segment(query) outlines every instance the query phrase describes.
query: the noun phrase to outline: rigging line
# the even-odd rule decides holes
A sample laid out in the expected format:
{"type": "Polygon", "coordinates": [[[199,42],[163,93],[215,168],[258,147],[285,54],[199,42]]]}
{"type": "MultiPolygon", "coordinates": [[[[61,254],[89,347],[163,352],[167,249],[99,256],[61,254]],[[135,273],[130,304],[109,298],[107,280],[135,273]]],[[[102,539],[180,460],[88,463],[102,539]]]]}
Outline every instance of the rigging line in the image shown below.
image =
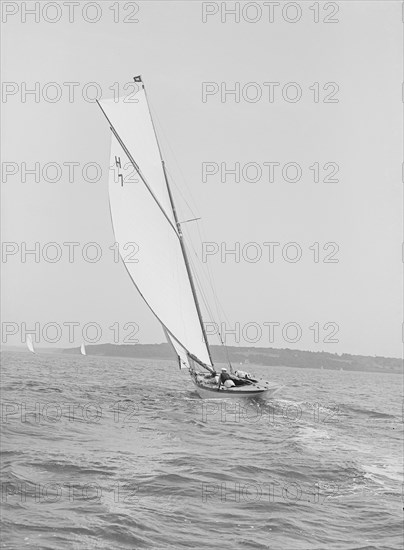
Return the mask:
{"type": "MultiPolygon", "coordinates": [[[[208,265],[202,269],[202,273],[207,281],[211,289],[213,297],[216,313],[216,315],[214,315],[203,289],[195,264],[195,263],[192,264],[194,275],[197,279],[199,292],[202,297],[205,307],[210,317],[211,321],[215,323],[215,317],[217,317],[219,321],[218,332],[218,336],[220,343],[225,349],[227,360],[231,370],[232,368],[231,362],[230,360],[228,347],[223,338],[221,330],[222,322],[222,317],[221,313],[223,314],[228,324],[231,325],[222,305],[219,300],[212,275],[208,265]]],[[[188,236],[187,240],[190,244],[193,252],[198,262],[198,265],[201,265],[201,262],[192,240],[192,239],[187,231],[188,236]]],[[[203,240],[199,225],[198,223],[198,234],[201,242],[203,240]]]]}
{"type": "Polygon", "coordinates": [[[207,300],[205,295],[203,292],[201,283],[198,277],[196,275],[195,277],[198,284],[198,289],[201,296],[207,312],[209,318],[212,323],[215,324],[213,313],[210,307],[208,300],[207,300]]]}
{"type": "MultiPolygon", "coordinates": [[[[159,118],[153,108],[153,117],[156,121],[159,127],[159,132],[164,138],[165,144],[168,148],[175,163],[179,173],[183,182],[187,182],[185,176],[178,161],[174,151],[170,144],[170,142],[166,136],[159,118]]],[[[191,214],[195,216],[193,206],[192,208],[181,189],[177,185],[171,174],[170,175],[170,181],[172,181],[179,192],[182,198],[190,210],[191,214]]],[[[190,201],[192,201],[196,210],[198,209],[196,203],[195,204],[191,193],[188,193],[190,201]]],[[[152,104],[148,97],[148,102],[151,108],[152,104]]],[[[161,147],[164,149],[164,146],[161,147]]]]}
{"type": "MultiPolygon", "coordinates": [[[[159,131],[163,136],[166,144],[169,149],[177,167],[179,173],[183,182],[186,183],[186,179],[184,174],[178,161],[174,151],[170,144],[170,142],[167,138],[160,120],[157,114],[154,114],[153,116],[157,122],[159,127],[159,131]]],[[[165,169],[170,178],[170,180],[174,185],[179,194],[189,209],[192,215],[195,217],[197,217],[193,208],[190,204],[182,190],[177,184],[174,177],[170,172],[166,165],[165,169]]],[[[211,273],[207,265],[208,277],[207,277],[210,281],[210,285],[215,295],[216,293],[214,286],[214,281],[211,273]]],[[[201,241],[206,240],[202,238],[199,224],[197,224],[198,228],[198,233],[201,241]]],[[[193,195],[189,192],[189,196],[190,200],[194,203],[194,207],[197,208],[197,206],[194,202],[193,195]]],[[[192,243],[192,240],[189,238],[188,240],[192,243]]],[[[149,99],[150,107],[152,104],[149,99]]]]}
{"type": "MultiPolygon", "coordinates": [[[[194,277],[198,284],[198,288],[200,295],[201,295],[208,313],[211,321],[214,322],[214,317],[210,307],[209,302],[203,289],[203,285],[202,285],[198,271],[192,257],[190,257],[190,261],[194,277]]],[[[191,242],[192,251],[195,255],[195,251],[191,242]]],[[[188,238],[186,241],[186,246],[188,250],[188,244],[188,238]]]]}
{"type": "MultiPolygon", "coordinates": [[[[215,302],[216,314],[221,322],[221,317],[220,313],[219,306],[224,314],[224,309],[219,303],[215,286],[214,279],[210,270],[208,265],[202,269],[206,272],[204,274],[211,288],[215,302]]],[[[191,207],[187,201],[181,190],[168,170],[166,171],[170,176],[170,181],[173,181],[175,187],[190,210],[193,216],[194,214],[191,207]]],[[[193,249],[195,255],[198,259],[200,261],[198,254],[195,249],[190,235],[187,231],[188,239],[193,249]]],[[[207,240],[203,238],[199,224],[197,224],[198,236],[201,243],[207,240]]]]}
{"type": "MultiPolygon", "coordinates": [[[[207,265],[207,272],[208,274],[207,278],[213,294],[217,316],[221,322],[220,310],[221,310],[227,322],[230,324],[223,307],[219,302],[214,283],[214,280],[208,266],[207,265]]],[[[181,167],[171,146],[169,141],[166,136],[162,125],[158,116],[154,113],[153,117],[157,121],[161,135],[163,135],[165,141],[171,153],[183,181],[185,182],[185,177],[181,169],[181,167]]],[[[193,216],[197,216],[181,189],[176,183],[171,174],[165,165],[165,170],[170,177],[170,181],[172,182],[187,206],[193,216]]],[[[228,356],[228,350],[226,344],[224,343],[220,332],[219,331],[221,344],[225,347],[227,356],[228,356]]],[[[198,283],[206,308],[207,304],[199,281],[198,283]]],[[[192,239],[188,238],[196,256],[199,259],[192,243],[192,239]]],[[[201,241],[203,241],[199,225],[198,223],[198,232],[201,241]]],[[[149,109],[150,110],[152,104],[148,97],[149,109]]],[[[193,198],[191,193],[189,195],[193,203],[193,198]]],[[[228,360],[230,367],[231,365],[230,360],[228,360]]],[[[195,267],[193,270],[195,275],[195,267]]],[[[209,315],[213,316],[210,312],[209,315]]]]}
{"type": "MultiPolygon", "coordinates": [[[[208,264],[203,268],[205,277],[208,282],[212,292],[215,304],[216,315],[220,322],[222,322],[222,314],[225,318],[229,325],[230,324],[229,320],[222,305],[219,301],[213,276],[208,264]]],[[[170,179],[174,184],[176,189],[190,210],[193,215],[195,215],[193,212],[191,207],[182,192],[180,187],[175,183],[175,180],[170,173],[170,179]]],[[[201,225],[196,224],[198,233],[199,241],[202,242],[206,242],[206,236],[202,234],[201,229],[201,225]]],[[[198,259],[200,263],[200,260],[198,254],[193,246],[192,239],[188,232],[188,240],[191,244],[195,255],[198,259]]],[[[202,227],[203,233],[205,233],[203,229],[203,222],[202,227]]]]}
{"type": "MultiPolygon", "coordinates": [[[[202,272],[211,289],[215,305],[216,312],[216,316],[221,324],[222,318],[221,312],[222,313],[229,325],[230,323],[224,310],[224,309],[219,300],[214,282],[214,278],[213,278],[208,265],[202,268],[202,272]]],[[[192,249],[195,256],[198,261],[198,265],[203,265],[196,250],[194,246],[191,238],[187,238],[191,245],[192,249]]],[[[198,231],[199,236],[201,241],[202,239],[200,231],[198,231]]],[[[224,342],[221,343],[225,346],[224,342]]]]}
{"type": "MultiPolygon", "coordinates": [[[[227,317],[223,307],[220,302],[218,296],[214,278],[210,268],[208,262],[206,262],[206,267],[205,272],[206,270],[207,275],[213,295],[218,316],[220,322],[222,319],[220,311],[221,310],[223,315],[227,320],[227,317]]],[[[206,240],[202,234],[203,228],[198,226],[197,231],[198,229],[198,235],[201,242],[206,242],[206,240]]]]}
{"type": "MultiPolygon", "coordinates": [[[[217,325],[210,307],[209,302],[206,297],[196,269],[195,264],[191,263],[194,273],[194,277],[197,282],[199,291],[202,297],[203,302],[210,318],[213,323],[217,325]]],[[[229,355],[228,347],[223,340],[221,329],[217,326],[219,340],[221,344],[225,349],[226,356],[228,364],[232,372],[232,367],[229,355]]],[[[199,260],[195,250],[192,246],[193,251],[198,260],[199,260]]],[[[220,323],[221,321],[219,316],[220,323]]],[[[192,241],[191,244],[192,245],[192,241]]],[[[192,262],[192,258],[191,261],[192,262]]]]}
{"type": "Polygon", "coordinates": [[[209,303],[206,299],[200,282],[198,276],[194,275],[196,276],[194,276],[198,286],[198,289],[202,297],[202,300],[204,304],[207,311],[208,315],[211,320],[217,327],[217,332],[219,340],[222,346],[226,347],[225,348],[226,355],[229,366],[231,367],[231,365],[228,350],[226,345],[224,344],[220,330],[216,323],[215,323],[213,315],[209,305],[209,303]]]}
{"type": "MultiPolygon", "coordinates": [[[[221,309],[229,325],[230,324],[225,313],[223,308],[220,303],[212,280],[209,280],[215,304],[215,307],[218,319],[220,323],[220,327],[221,328],[217,327],[219,340],[222,346],[224,347],[227,359],[228,365],[232,371],[232,367],[229,355],[228,345],[224,342],[221,330],[222,320],[220,313],[220,309],[221,309]]],[[[214,323],[214,317],[211,311],[209,306],[209,313],[214,323]]],[[[201,293],[205,302],[204,292],[201,288],[201,293]]],[[[193,249],[195,255],[198,260],[200,260],[195,250],[193,249]]]]}
{"type": "MultiPolygon", "coordinates": [[[[227,344],[224,341],[221,330],[222,324],[222,320],[221,311],[224,316],[228,324],[230,325],[230,323],[222,305],[219,300],[212,275],[208,264],[207,267],[203,266],[202,273],[209,284],[212,292],[216,313],[216,317],[218,318],[220,325],[220,329],[218,326],[218,335],[220,343],[225,349],[228,365],[232,368],[227,344]]],[[[199,289],[204,301],[204,302],[212,321],[215,322],[215,317],[213,314],[208,301],[205,295],[200,281],[198,279],[199,289]]],[[[197,252],[195,248],[192,240],[189,236],[188,240],[190,243],[194,254],[199,266],[203,265],[201,262],[197,252]]],[[[199,224],[198,224],[198,234],[201,242],[203,240],[202,237],[199,224]]],[[[193,263],[193,268],[194,272],[198,273],[195,267],[193,263]]]]}
{"type": "Polygon", "coordinates": [[[147,107],[149,112],[150,118],[158,147],[160,157],[170,202],[172,211],[177,228],[180,243],[184,261],[188,276],[188,279],[190,284],[199,321],[208,356],[212,365],[214,364],[212,358],[206,333],[196,291],[194,287],[193,276],[186,251],[184,240],[183,238],[181,226],[178,220],[174,202],[170,187],[167,173],[164,160],[162,155],[158,138],[152,115],[144,82],[142,81],[143,88],[147,107]]]}
{"type": "MultiPolygon", "coordinates": [[[[200,279],[199,275],[199,271],[195,265],[201,266],[200,259],[194,245],[190,236],[188,236],[187,241],[190,245],[193,253],[196,259],[197,263],[193,263],[193,267],[194,271],[199,278],[200,279]]],[[[213,294],[214,296],[214,289],[211,281],[207,275],[202,268],[202,274],[211,288],[213,294]]],[[[220,318],[220,314],[215,316],[210,309],[211,320],[214,321],[216,316],[220,318]]],[[[201,294],[203,294],[206,301],[209,303],[203,289],[201,282],[200,281],[201,289],[201,294]]],[[[215,307],[217,311],[217,303],[215,303],[215,307]]],[[[215,312],[218,314],[218,311],[215,312]]]]}
{"type": "MultiPolygon", "coordinates": [[[[220,321],[221,317],[219,311],[218,302],[216,288],[215,290],[214,280],[210,271],[209,266],[205,267],[207,268],[203,268],[205,272],[205,276],[212,290],[214,297],[217,316],[220,321]]],[[[170,178],[170,180],[174,185],[179,194],[186,204],[190,211],[193,216],[195,216],[195,212],[193,211],[191,206],[187,200],[180,187],[176,183],[175,178],[173,178],[172,174],[166,166],[166,171],[170,178]]],[[[196,251],[189,233],[186,230],[188,237],[188,241],[191,245],[193,249],[194,253],[199,261],[199,257],[196,251]]],[[[204,239],[202,237],[199,224],[196,224],[197,226],[199,238],[202,243],[204,239]]],[[[223,308],[220,304],[220,307],[223,311],[223,308]]],[[[181,173],[182,177],[184,175],[181,173]]],[[[172,151],[171,146],[170,149],[172,151]]]]}
{"type": "MultiPolygon", "coordinates": [[[[221,330],[215,321],[215,316],[214,316],[200,280],[199,274],[195,264],[190,258],[194,277],[198,285],[198,289],[210,319],[213,323],[217,325],[217,332],[220,343],[224,348],[228,365],[232,373],[233,371],[227,344],[224,342],[221,330]]],[[[204,275],[208,282],[211,288],[214,300],[215,307],[218,319],[221,327],[222,323],[222,319],[220,313],[221,309],[229,325],[230,324],[222,306],[221,305],[217,295],[212,276],[208,268],[207,272],[209,276],[207,276],[206,272],[202,271],[202,275],[204,275]]],[[[195,248],[190,235],[187,240],[190,244],[195,257],[199,265],[201,265],[200,259],[195,248]]],[[[197,232],[201,237],[200,231],[197,232]]]]}
{"type": "MultiPolygon", "coordinates": [[[[192,257],[190,257],[190,261],[195,280],[196,280],[198,285],[198,289],[210,319],[214,324],[218,324],[215,321],[215,316],[210,306],[210,304],[203,287],[198,270],[194,261],[192,257]]],[[[187,246],[190,241],[192,251],[198,261],[199,259],[196,252],[192,242],[190,239],[187,239],[187,246]]]]}

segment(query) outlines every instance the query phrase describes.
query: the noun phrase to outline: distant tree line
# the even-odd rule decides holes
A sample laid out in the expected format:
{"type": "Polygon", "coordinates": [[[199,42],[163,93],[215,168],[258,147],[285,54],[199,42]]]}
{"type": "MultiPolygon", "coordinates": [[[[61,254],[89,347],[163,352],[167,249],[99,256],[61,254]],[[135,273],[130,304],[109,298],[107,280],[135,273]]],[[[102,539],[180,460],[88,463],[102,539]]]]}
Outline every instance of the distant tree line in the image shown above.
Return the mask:
{"type": "MultiPolygon", "coordinates": [[[[234,365],[250,363],[265,366],[285,366],[303,368],[311,368],[339,370],[378,372],[390,372],[397,373],[402,371],[402,359],[374,356],[353,355],[344,353],[340,355],[327,352],[320,352],[286,349],[243,347],[228,346],[227,350],[222,346],[212,345],[211,350],[214,362],[221,363],[227,363],[229,359],[234,365]]],[[[167,343],[160,344],[147,344],[125,345],[108,344],[86,345],[87,355],[118,356],[123,357],[168,359],[177,360],[172,347],[167,343]]],[[[62,350],[67,353],[79,353],[79,347],[62,350]]]]}

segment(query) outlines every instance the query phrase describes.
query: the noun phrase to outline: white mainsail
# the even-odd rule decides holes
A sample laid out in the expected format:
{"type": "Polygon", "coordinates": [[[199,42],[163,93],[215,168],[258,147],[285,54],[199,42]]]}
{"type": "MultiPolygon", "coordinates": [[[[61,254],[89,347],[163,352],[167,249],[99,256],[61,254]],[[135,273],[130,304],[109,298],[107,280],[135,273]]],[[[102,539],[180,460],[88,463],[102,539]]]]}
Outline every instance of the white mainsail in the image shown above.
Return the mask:
{"type": "Polygon", "coordinates": [[[27,334],[26,338],[26,342],[28,349],[30,352],[35,354],[36,353],[35,350],[31,334],[27,334]]]}
{"type": "Polygon", "coordinates": [[[139,292],[163,326],[169,341],[173,344],[181,364],[188,366],[188,355],[211,368],[212,363],[185,254],[183,240],[173,207],[172,200],[143,85],[141,84],[135,97],[136,103],[123,98],[100,101],[100,105],[112,128],[111,165],[116,168],[110,172],[109,185],[110,208],[115,237],[124,264],[139,292]],[[133,249],[129,243],[137,243],[137,255],[130,254],[133,249]],[[133,165],[136,171],[133,178],[133,165]]]}
{"type": "Polygon", "coordinates": [[[80,350],[80,352],[82,355],[86,355],[86,351],[84,341],[81,345],[80,350]]]}

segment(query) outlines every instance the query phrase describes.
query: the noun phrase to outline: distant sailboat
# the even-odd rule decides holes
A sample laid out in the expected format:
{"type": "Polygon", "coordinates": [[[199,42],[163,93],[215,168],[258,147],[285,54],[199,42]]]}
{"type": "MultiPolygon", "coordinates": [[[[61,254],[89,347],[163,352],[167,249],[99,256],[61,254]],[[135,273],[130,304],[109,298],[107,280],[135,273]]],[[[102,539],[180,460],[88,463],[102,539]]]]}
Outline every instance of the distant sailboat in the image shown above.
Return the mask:
{"type": "Polygon", "coordinates": [[[188,369],[199,394],[204,397],[256,396],[276,391],[265,381],[235,379],[236,386],[218,391],[218,383],[215,379],[216,372],[213,363],[182,231],[156,133],[151,116],[145,89],[141,77],[137,75],[134,79],[139,87],[135,99],[127,97],[100,100],[98,103],[109,124],[112,134],[110,165],[116,169],[110,171],[109,188],[110,210],[115,237],[122,260],[135,286],[163,327],[167,339],[172,345],[177,355],[179,367],[188,369]],[[138,244],[139,262],[130,261],[125,245],[134,242],[138,244]],[[139,179],[134,180],[131,174],[134,168],[139,179]]]}
{"type": "Polygon", "coordinates": [[[28,350],[32,353],[36,354],[36,353],[33,342],[31,334],[27,334],[26,338],[26,342],[28,350]]]}
{"type": "Polygon", "coordinates": [[[84,342],[81,345],[80,349],[80,353],[85,356],[86,354],[86,350],[84,342]]]}

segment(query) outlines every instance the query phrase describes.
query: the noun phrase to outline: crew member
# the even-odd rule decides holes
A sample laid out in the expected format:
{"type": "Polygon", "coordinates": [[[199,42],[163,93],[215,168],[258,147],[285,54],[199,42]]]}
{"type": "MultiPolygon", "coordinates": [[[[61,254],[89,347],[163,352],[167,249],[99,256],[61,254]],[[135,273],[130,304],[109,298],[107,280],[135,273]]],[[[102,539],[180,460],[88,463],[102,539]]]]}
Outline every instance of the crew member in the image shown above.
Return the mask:
{"type": "Polygon", "coordinates": [[[218,389],[220,389],[222,385],[224,385],[228,387],[230,386],[234,386],[235,385],[233,381],[226,368],[222,368],[221,371],[221,373],[219,377],[219,382],[218,389]],[[226,381],[230,381],[232,383],[225,384],[226,381]]]}

